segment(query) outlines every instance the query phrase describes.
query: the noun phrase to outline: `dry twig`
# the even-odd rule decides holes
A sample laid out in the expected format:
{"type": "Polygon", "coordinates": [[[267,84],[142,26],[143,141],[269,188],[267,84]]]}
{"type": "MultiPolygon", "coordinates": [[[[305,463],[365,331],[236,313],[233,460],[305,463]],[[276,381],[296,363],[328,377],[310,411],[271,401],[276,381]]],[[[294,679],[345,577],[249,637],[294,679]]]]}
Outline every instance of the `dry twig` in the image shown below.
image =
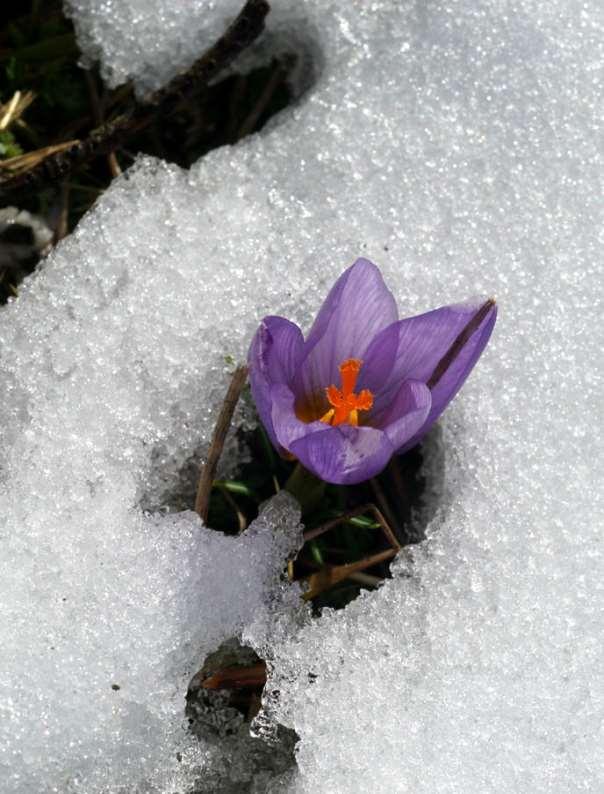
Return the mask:
{"type": "Polygon", "coordinates": [[[247,378],[247,367],[242,365],[236,369],[224,399],[222,407],[217,419],[205,464],[201,468],[195,505],[195,510],[205,523],[207,524],[210,496],[217,468],[231,422],[234,411],[247,378]]]}
{"type": "Polygon", "coordinates": [[[222,668],[211,675],[203,679],[200,684],[201,688],[214,690],[225,689],[238,689],[259,688],[263,687],[266,681],[266,663],[262,661],[254,665],[250,666],[240,665],[222,668]]]}
{"type": "Polygon", "coordinates": [[[385,550],[363,559],[355,562],[337,566],[327,566],[305,578],[309,589],[303,593],[303,600],[310,600],[343,580],[348,579],[373,566],[391,559],[397,554],[401,547],[390,526],[377,506],[369,503],[348,512],[337,518],[325,523],[320,526],[304,532],[305,541],[311,540],[321,535],[359,515],[370,513],[374,516],[391,548],[385,550]]]}
{"type": "Polygon", "coordinates": [[[19,180],[22,174],[28,173],[32,173],[38,168],[42,166],[54,156],[58,156],[81,143],[77,140],[72,140],[62,143],[44,147],[30,152],[0,161],[0,172],[3,170],[11,173],[11,176],[5,177],[0,176],[0,195],[4,185],[10,184],[19,180]]]}
{"type": "Polygon", "coordinates": [[[70,187],[67,182],[63,182],[61,186],[60,197],[60,210],[55,231],[55,244],[68,235],[69,200],[70,192],[70,187]]]}
{"type": "Polygon", "coordinates": [[[392,559],[398,552],[398,548],[391,548],[355,562],[337,566],[327,566],[306,579],[309,589],[303,593],[303,600],[310,600],[336,584],[346,579],[350,578],[351,574],[355,574],[380,563],[392,559]]]}
{"type": "Polygon", "coordinates": [[[400,545],[390,526],[377,506],[372,503],[367,503],[351,510],[338,517],[310,530],[306,530],[303,535],[306,542],[312,540],[329,531],[339,525],[348,522],[352,518],[368,513],[372,513],[376,521],[380,526],[385,538],[393,548],[400,549],[400,545]]]}
{"type": "MultiPolygon", "coordinates": [[[[94,120],[97,126],[101,126],[105,121],[105,114],[98,93],[96,82],[94,76],[90,71],[85,71],[85,77],[88,87],[94,120]]],[[[120,175],[122,171],[119,165],[115,151],[111,150],[106,157],[108,166],[112,177],[114,178],[120,175]]]]}
{"type": "Polygon", "coordinates": [[[8,128],[13,123],[18,121],[24,112],[35,99],[35,94],[29,90],[23,93],[17,90],[7,104],[0,105],[0,131],[8,128]]]}

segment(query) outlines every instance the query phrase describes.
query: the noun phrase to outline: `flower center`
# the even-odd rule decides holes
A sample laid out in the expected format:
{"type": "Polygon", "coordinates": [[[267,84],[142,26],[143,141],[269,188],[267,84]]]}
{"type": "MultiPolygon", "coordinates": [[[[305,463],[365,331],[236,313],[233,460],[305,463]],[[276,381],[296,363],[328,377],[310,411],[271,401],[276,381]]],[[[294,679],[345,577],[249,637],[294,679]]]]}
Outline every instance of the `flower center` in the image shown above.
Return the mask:
{"type": "Polygon", "coordinates": [[[363,389],[359,394],[355,393],[356,382],[363,362],[358,359],[348,359],[339,366],[341,381],[341,390],[333,384],[326,388],[326,394],[329,403],[332,407],[321,417],[320,421],[335,426],[345,423],[358,426],[358,411],[367,411],[373,406],[373,395],[369,389],[363,389]]]}

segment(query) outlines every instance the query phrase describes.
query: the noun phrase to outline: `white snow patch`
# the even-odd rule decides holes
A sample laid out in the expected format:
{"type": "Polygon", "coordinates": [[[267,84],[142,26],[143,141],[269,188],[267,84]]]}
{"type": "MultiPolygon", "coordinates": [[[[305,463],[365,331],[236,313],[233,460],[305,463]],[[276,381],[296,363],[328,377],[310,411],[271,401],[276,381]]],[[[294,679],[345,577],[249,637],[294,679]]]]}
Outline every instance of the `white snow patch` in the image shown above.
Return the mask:
{"type": "MultiPolygon", "coordinates": [[[[79,777],[81,790],[105,792],[130,776],[130,789],[176,791],[164,752],[180,729],[178,672],[198,661],[197,647],[212,613],[195,565],[205,555],[189,518],[148,520],[135,508],[143,491],[159,492],[208,433],[224,381],[223,355],[242,358],[257,322],[267,313],[282,313],[306,326],[334,278],[360,254],[380,264],[406,315],[479,293],[497,295],[501,314],[490,347],[444,420],[445,483],[428,542],[400,560],[394,579],[378,592],[296,631],[267,632],[261,621],[246,631],[273,660],[272,682],[281,695],[266,708],[300,735],[297,775],[274,783],[275,790],[347,792],[594,792],[604,788],[603,741],[601,497],[597,475],[602,459],[600,278],[601,205],[601,6],[596,0],[468,0],[278,3],[273,26],[289,26],[323,50],[322,74],[313,91],[266,133],[212,153],[188,172],[146,159],[116,183],[0,318],[2,361],[3,597],[11,632],[2,644],[2,718],[0,733],[8,792],[66,790],[65,779],[79,777]],[[151,677],[151,692],[140,679],[123,718],[100,684],[151,677]],[[73,596],[72,612],[55,599],[73,596]]],[[[238,591],[223,591],[244,631],[248,613],[238,591]]]]}
{"type": "Polygon", "coordinates": [[[109,86],[114,87],[134,78],[138,93],[142,95],[159,88],[182,70],[187,69],[222,34],[244,5],[241,0],[131,0],[65,0],[65,10],[73,20],[79,45],[84,55],[85,65],[99,61],[103,77],[109,86]]]}

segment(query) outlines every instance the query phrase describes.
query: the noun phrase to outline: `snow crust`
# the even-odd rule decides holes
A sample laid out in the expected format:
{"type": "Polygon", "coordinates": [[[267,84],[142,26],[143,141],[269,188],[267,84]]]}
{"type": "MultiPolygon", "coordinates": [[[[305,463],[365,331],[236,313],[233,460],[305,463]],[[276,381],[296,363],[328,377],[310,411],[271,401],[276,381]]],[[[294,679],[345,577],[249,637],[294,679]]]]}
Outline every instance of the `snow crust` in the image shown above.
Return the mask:
{"type": "Polygon", "coordinates": [[[181,70],[187,68],[220,36],[245,3],[239,0],[128,0],[65,0],[65,9],[73,20],[79,45],[84,55],[84,64],[99,62],[103,78],[112,88],[134,78],[137,93],[142,96],[161,87],[181,70]]]}
{"type": "MultiPolygon", "coordinates": [[[[297,772],[264,785],[262,790],[305,792],[594,792],[603,789],[602,560],[598,472],[602,463],[600,278],[601,207],[602,12],[596,0],[468,0],[336,2],[275,2],[271,30],[291,30],[322,56],[321,75],[306,97],[259,136],[210,154],[188,172],[145,158],[113,186],[0,317],[2,352],[2,416],[3,622],[0,741],[5,791],[179,791],[210,762],[210,747],[193,747],[182,731],[182,687],[207,647],[238,630],[272,662],[265,714],[298,732],[297,772]],[[168,504],[184,462],[207,440],[225,381],[225,355],[241,359],[263,314],[285,314],[306,327],[335,277],[360,254],[380,264],[405,316],[478,293],[497,296],[500,318],[488,350],[442,423],[442,437],[433,442],[427,472],[443,454],[445,470],[427,543],[400,556],[392,581],[343,610],[307,623],[294,618],[297,607],[274,580],[285,550],[253,539],[227,540],[202,529],[191,515],[145,515],[140,503],[168,504]]],[[[289,526],[290,550],[295,544],[297,517],[289,513],[278,521],[289,526]]]]}

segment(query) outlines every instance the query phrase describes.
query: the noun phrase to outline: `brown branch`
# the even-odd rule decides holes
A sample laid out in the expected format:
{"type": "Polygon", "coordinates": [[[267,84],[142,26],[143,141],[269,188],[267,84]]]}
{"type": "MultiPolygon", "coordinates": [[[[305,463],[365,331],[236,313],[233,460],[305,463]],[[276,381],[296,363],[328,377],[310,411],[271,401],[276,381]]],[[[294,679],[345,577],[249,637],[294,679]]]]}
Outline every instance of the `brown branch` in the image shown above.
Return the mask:
{"type": "Polygon", "coordinates": [[[217,690],[226,689],[262,689],[266,681],[267,670],[265,661],[261,661],[253,666],[246,666],[240,665],[222,668],[201,681],[200,688],[207,689],[217,690]]]}
{"type": "Polygon", "coordinates": [[[174,78],[167,86],[153,94],[147,101],[135,104],[122,114],[93,130],[87,138],[72,145],[63,152],[49,157],[29,170],[0,179],[0,198],[14,191],[26,191],[41,183],[52,182],[64,177],[75,168],[101,155],[107,155],[135,133],[145,128],[158,116],[163,117],[170,115],[201,86],[206,85],[260,35],[264,28],[264,20],[270,9],[267,0],[247,0],[246,4],[221,38],[184,73],[174,78]]]}
{"type": "Polygon", "coordinates": [[[353,574],[363,571],[368,568],[391,559],[398,553],[398,548],[390,548],[358,561],[338,566],[327,566],[306,579],[309,589],[303,593],[302,598],[306,601],[310,600],[342,581],[349,578],[353,574]]]}
{"type": "MultiPolygon", "coordinates": [[[[86,69],[85,77],[90,97],[94,121],[97,126],[102,126],[105,122],[105,116],[98,92],[95,78],[91,72],[86,69]]],[[[118,160],[114,151],[110,151],[106,156],[108,166],[112,177],[114,178],[118,176],[122,173],[118,160]]]]}
{"type": "Polygon", "coordinates": [[[67,236],[69,228],[69,208],[70,188],[69,183],[63,182],[61,186],[60,195],[60,209],[54,236],[54,243],[56,244],[65,237],[67,236]]]}
{"type": "Polygon", "coordinates": [[[368,503],[351,510],[317,527],[307,530],[303,533],[304,541],[307,542],[314,539],[327,532],[339,525],[348,521],[352,518],[368,513],[372,513],[377,522],[380,526],[385,538],[392,547],[398,550],[401,548],[400,544],[397,539],[389,524],[377,506],[372,503],[368,503]]]}
{"type": "Polygon", "coordinates": [[[392,510],[383,487],[378,477],[374,477],[370,479],[370,486],[379,505],[381,510],[389,523],[392,527],[396,527],[397,525],[396,515],[392,510]]]}
{"type": "Polygon", "coordinates": [[[195,510],[205,523],[207,523],[210,495],[214,481],[217,468],[231,422],[234,411],[247,378],[247,366],[239,366],[235,371],[224,399],[223,404],[217,419],[205,464],[201,468],[195,505],[195,510]]]}
{"type": "Polygon", "coordinates": [[[303,579],[309,587],[301,596],[305,601],[309,601],[345,579],[350,579],[365,570],[395,557],[401,549],[401,545],[379,508],[370,501],[332,520],[304,532],[304,542],[312,540],[357,516],[372,513],[388,543],[390,548],[363,559],[341,565],[328,565],[303,579]]]}
{"type": "Polygon", "coordinates": [[[306,531],[302,534],[306,543],[354,517],[368,513],[372,513],[380,527],[385,538],[390,545],[390,548],[358,561],[337,566],[327,566],[303,579],[307,584],[309,589],[303,593],[303,600],[310,600],[336,584],[373,566],[391,559],[400,551],[401,547],[390,526],[377,506],[369,502],[315,528],[306,531]]]}

